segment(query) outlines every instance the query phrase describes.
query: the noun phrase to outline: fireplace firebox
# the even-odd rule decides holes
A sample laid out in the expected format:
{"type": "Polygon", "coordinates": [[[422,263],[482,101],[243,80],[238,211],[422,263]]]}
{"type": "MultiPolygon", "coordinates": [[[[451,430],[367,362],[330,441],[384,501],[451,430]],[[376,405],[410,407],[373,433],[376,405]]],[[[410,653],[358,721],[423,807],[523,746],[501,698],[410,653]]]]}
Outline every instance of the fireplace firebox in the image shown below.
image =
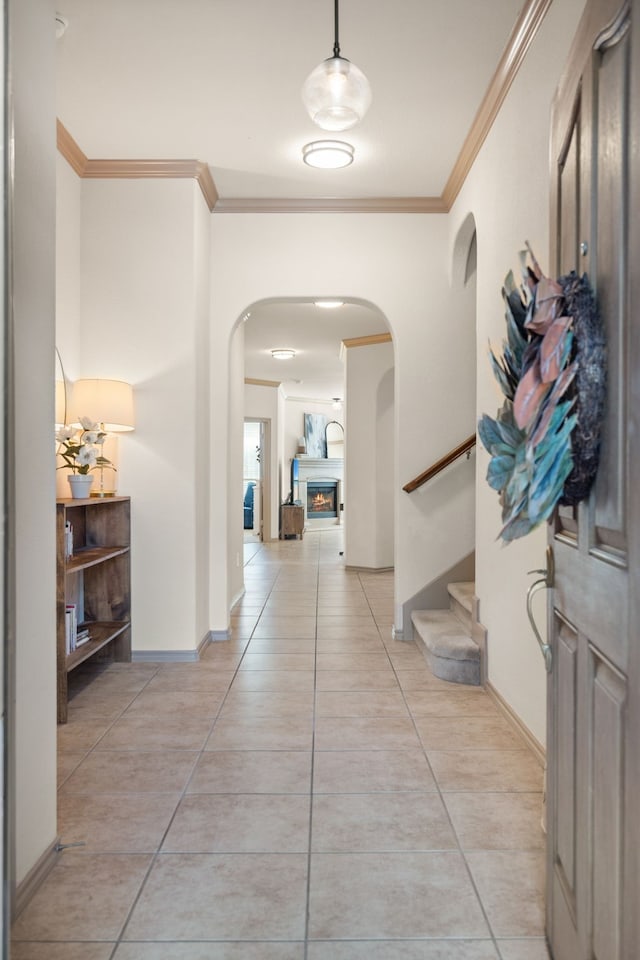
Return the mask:
{"type": "Polygon", "coordinates": [[[308,519],[316,519],[335,518],[338,516],[337,509],[337,481],[319,481],[310,479],[307,483],[307,515],[308,519]]]}

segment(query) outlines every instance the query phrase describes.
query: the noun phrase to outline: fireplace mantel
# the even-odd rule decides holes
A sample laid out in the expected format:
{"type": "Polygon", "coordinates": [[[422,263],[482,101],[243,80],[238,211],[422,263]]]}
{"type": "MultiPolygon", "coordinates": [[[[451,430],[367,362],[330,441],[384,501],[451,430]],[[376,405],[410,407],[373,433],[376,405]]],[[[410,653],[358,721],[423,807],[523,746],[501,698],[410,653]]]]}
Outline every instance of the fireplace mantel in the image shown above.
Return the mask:
{"type": "Polygon", "coordinates": [[[322,476],[333,479],[343,479],[344,461],[342,458],[317,458],[305,456],[296,456],[299,466],[299,479],[307,479],[310,477],[319,478],[322,476]]]}

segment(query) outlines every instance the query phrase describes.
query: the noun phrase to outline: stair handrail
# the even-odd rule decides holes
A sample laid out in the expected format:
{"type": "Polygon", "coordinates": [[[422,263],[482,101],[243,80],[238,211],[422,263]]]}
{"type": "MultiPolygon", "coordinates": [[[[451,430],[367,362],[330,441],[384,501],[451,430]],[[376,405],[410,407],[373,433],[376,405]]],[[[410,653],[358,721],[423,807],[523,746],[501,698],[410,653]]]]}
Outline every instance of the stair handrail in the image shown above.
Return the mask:
{"type": "Polygon", "coordinates": [[[466,453],[468,458],[472,449],[476,444],[476,435],[474,434],[460,444],[449,452],[421,474],[402,487],[403,491],[411,493],[438,474],[457,459],[466,453]]]}

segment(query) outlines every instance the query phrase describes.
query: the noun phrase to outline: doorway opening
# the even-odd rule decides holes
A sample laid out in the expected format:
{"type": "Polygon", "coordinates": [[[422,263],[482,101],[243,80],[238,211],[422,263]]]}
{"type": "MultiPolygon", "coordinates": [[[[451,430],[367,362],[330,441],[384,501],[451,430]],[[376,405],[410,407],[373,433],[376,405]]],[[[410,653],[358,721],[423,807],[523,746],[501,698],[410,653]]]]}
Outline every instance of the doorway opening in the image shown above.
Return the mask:
{"type": "Polygon", "coordinates": [[[245,542],[262,541],[264,532],[263,525],[263,512],[264,489],[263,474],[265,425],[263,421],[255,420],[245,420],[244,425],[243,452],[243,481],[242,485],[243,505],[243,525],[245,542]]]}

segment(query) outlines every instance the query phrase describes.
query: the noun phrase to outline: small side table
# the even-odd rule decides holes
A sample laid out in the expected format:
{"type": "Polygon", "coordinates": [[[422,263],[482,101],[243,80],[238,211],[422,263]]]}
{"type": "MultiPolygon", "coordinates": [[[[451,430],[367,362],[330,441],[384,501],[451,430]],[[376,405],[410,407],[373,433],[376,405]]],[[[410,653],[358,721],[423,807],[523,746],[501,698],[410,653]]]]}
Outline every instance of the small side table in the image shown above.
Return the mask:
{"type": "Polygon", "coordinates": [[[284,539],[288,536],[299,536],[301,540],[303,539],[304,527],[304,508],[301,506],[286,504],[281,505],[280,526],[280,539],[284,539]]]}

